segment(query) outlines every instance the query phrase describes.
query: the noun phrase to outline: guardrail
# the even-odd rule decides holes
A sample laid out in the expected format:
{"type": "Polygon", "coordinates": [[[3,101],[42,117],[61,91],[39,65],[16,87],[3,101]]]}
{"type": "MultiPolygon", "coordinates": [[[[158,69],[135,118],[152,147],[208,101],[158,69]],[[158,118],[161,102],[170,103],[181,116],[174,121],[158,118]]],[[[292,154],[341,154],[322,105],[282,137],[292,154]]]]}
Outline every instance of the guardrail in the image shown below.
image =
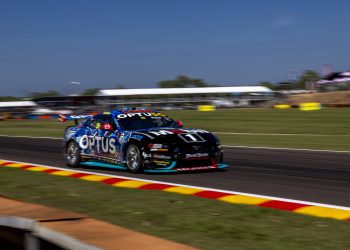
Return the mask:
{"type": "Polygon", "coordinates": [[[0,245],[5,247],[7,249],[41,250],[48,249],[60,249],[75,250],[79,249],[90,250],[100,250],[100,248],[81,242],[74,238],[39,225],[37,221],[25,218],[16,217],[10,216],[0,216],[0,245]]]}

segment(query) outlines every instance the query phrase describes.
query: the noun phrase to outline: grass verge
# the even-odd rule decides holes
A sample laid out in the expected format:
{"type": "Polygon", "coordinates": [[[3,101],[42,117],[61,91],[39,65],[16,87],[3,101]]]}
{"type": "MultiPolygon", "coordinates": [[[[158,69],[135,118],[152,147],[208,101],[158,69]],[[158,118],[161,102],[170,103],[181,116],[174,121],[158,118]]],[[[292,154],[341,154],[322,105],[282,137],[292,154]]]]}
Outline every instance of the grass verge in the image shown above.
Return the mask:
{"type": "Polygon", "coordinates": [[[167,112],[170,116],[183,121],[186,127],[197,127],[210,130],[211,131],[230,132],[253,133],[305,134],[338,135],[350,135],[350,109],[345,108],[343,109],[330,108],[317,111],[300,111],[297,109],[282,110],[270,109],[237,109],[219,110],[212,112],[202,112],[185,110],[177,111],[167,112]]]}
{"type": "Polygon", "coordinates": [[[251,206],[230,204],[218,201],[158,191],[119,188],[103,184],[27,171],[2,167],[0,171],[0,195],[27,201],[78,212],[125,227],[157,236],[205,249],[344,249],[348,249],[350,245],[350,226],[348,222],[300,215],[282,211],[251,206]]]}
{"type": "MultiPolygon", "coordinates": [[[[271,147],[306,148],[315,149],[344,150],[350,150],[350,109],[325,109],[318,111],[303,112],[295,109],[287,110],[261,109],[231,109],[227,110],[219,110],[212,112],[201,112],[190,110],[172,111],[166,112],[172,117],[183,121],[186,127],[200,128],[217,132],[223,144],[230,145],[271,147]],[[250,134],[229,135],[223,133],[254,133],[250,134]],[[295,135],[284,135],[286,134],[297,134],[295,135]]],[[[19,121],[0,121],[0,134],[33,136],[62,137],[64,128],[73,122],[62,123],[52,120],[23,120],[19,121]]]]}
{"type": "Polygon", "coordinates": [[[346,151],[350,151],[350,135],[345,136],[335,135],[320,136],[300,135],[229,135],[221,134],[219,136],[222,144],[226,145],[239,146],[271,147],[280,148],[312,149],[331,150],[346,151]]]}

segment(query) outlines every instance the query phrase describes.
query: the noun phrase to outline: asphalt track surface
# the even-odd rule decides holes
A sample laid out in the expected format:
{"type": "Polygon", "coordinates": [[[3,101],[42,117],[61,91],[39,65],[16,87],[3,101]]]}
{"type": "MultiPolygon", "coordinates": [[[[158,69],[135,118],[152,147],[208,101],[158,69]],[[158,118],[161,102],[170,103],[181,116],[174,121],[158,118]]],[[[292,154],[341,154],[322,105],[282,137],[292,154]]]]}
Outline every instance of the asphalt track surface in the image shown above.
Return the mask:
{"type": "MultiPolygon", "coordinates": [[[[241,192],[315,202],[344,206],[350,206],[350,153],[299,150],[295,151],[281,149],[225,148],[225,162],[231,165],[227,171],[171,174],[131,174],[126,172],[107,169],[85,167],[80,170],[103,173],[168,182],[241,192]]],[[[0,159],[10,160],[68,168],[65,164],[62,152],[62,140],[12,137],[0,137],[0,159]]]]}

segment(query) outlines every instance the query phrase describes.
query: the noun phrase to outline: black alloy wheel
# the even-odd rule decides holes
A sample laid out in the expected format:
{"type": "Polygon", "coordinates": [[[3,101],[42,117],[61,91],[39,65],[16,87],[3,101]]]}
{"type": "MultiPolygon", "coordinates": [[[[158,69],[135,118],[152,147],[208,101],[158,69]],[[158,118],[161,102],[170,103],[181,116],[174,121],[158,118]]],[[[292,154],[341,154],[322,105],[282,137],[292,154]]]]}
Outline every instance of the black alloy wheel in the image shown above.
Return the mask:
{"type": "Polygon", "coordinates": [[[76,167],[79,165],[81,158],[80,152],[78,144],[74,141],[70,141],[67,145],[66,147],[66,151],[65,153],[67,164],[72,167],[76,167]]]}
{"type": "Polygon", "coordinates": [[[126,165],[129,172],[134,172],[132,173],[141,172],[143,169],[142,159],[141,150],[136,145],[132,144],[130,144],[127,149],[126,154],[126,165]]]}

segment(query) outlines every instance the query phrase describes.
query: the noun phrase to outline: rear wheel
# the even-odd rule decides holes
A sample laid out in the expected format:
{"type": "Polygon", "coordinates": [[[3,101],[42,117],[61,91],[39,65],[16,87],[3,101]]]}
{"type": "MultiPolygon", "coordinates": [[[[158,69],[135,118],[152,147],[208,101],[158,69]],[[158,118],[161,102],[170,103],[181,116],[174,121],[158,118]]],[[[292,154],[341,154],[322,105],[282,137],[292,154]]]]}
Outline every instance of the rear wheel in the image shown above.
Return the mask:
{"type": "Polygon", "coordinates": [[[65,153],[67,164],[72,167],[76,167],[79,165],[81,158],[80,152],[78,144],[75,141],[71,141],[67,144],[65,153]]]}
{"type": "Polygon", "coordinates": [[[143,165],[141,157],[141,152],[139,148],[135,145],[134,144],[130,144],[127,149],[126,154],[126,165],[129,172],[133,172],[134,173],[139,172],[143,170],[143,165]]]}

